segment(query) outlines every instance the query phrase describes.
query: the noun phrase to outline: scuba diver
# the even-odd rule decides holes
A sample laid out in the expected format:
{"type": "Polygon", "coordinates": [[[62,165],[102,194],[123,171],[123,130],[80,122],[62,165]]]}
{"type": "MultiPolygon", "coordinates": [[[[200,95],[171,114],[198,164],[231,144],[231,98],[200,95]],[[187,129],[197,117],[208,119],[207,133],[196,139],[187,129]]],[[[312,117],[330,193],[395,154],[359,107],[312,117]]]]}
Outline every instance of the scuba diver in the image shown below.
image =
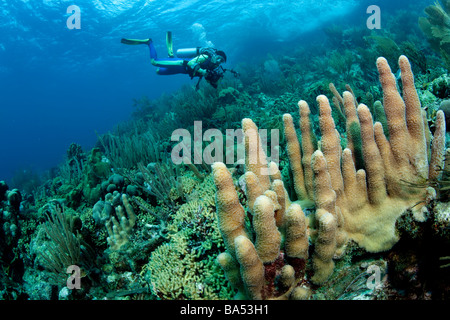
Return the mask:
{"type": "Polygon", "coordinates": [[[135,45],[144,44],[149,46],[151,62],[154,66],[158,67],[156,71],[158,75],[187,74],[192,78],[199,77],[196,87],[198,90],[201,79],[204,77],[209,84],[215,88],[217,88],[219,80],[224,76],[225,71],[231,71],[235,76],[239,75],[233,70],[228,70],[223,68],[221,64],[226,62],[227,58],[223,51],[208,47],[203,48],[199,47],[186,49],[178,49],[175,56],[173,52],[172,41],[172,35],[170,31],[166,35],[166,43],[169,57],[164,59],[158,59],[157,54],[152,39],[128,39],[122,38],[120,43],[131,45],[135,45]]]}

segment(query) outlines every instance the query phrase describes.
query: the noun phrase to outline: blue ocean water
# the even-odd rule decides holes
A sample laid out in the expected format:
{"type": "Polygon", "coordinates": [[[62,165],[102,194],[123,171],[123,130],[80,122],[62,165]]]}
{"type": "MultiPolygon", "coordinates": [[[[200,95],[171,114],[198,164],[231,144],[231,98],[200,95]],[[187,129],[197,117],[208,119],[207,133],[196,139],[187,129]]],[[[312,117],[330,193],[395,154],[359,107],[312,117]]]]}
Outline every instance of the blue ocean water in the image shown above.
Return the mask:
{"type": "Polygon", "coordinates": [[[165,55],[165,32],[172,31],[175,48],[211,45],[228,52],[227,69],[242,61],[256,62],[260,58],[295,45],[308,45],[323,36],[323,27],[332,24],[365,25],[368,15],[365,11],[369,5],[379,5],[383,19],[398,10],[425,7],[434,1],[384,1],[329,0],[325,1],[303,0],[280,0],[266,1],[258,0],[155,0],[151,1],[99,0],[90,1],[82,0],[59,1],[51,0],[1,0],[0,5],[0,138],[0,180],[9,180],[17,170],[30,169],[38,171],[48,170],[63,161],[67,149],[72,142],[82,145],[85,150],[93,146],[97,138],[96,133],[103,134],[129,118],[132,111],[132,99],[144,96],[155,98],[164,93],[172,92],[187,83],[196,84],[185,75],[157,76],[150,62],[147,48],[143,46],[126,46],[120,43],[120,38],[152,38],[160,55],[165,55]],[[66,24],[71,15],[66,9],[72,4],[80,8],[80,29],[69,29],[66,24]]]}

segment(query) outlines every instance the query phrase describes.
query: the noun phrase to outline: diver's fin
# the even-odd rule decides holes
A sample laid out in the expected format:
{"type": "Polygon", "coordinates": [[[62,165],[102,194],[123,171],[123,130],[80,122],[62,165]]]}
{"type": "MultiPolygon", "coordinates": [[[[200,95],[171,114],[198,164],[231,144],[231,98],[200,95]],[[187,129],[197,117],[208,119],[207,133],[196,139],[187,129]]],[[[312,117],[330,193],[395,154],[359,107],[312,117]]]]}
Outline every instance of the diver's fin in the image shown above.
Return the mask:
{"type": "Polygon", "coordinates": [[[173,50],[172,36],[172,32],[171,31],[167,31],[166,36],[166,44],[168,52],[168,56],[171,58],[173,58],[174,57],[173,50]]]}
{"type": "Polygon", "coordinates": [[[153,40],[149,38],[147,39],[128,39],[122,38],[121,41],[121,43],[131,45],[146,44],[148,44],[153,40]]]}

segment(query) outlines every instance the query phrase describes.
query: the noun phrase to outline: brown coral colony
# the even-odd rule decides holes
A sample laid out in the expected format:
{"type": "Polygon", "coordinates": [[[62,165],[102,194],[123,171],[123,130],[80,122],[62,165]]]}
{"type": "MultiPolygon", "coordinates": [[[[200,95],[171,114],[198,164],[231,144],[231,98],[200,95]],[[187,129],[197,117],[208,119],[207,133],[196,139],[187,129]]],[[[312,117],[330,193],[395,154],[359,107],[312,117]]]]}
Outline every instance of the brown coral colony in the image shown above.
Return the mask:
{"type": "Polygon", "coordinates": [[[358,105],[351,92],[344,92],[343,99],[348,131],[351,126],[359,128],[360,135],[352,138],[361,140],[364,168],[356,170],[354,142],[350,138],[346,147],[342,150],[340,136],[337,132],[327,97],[323,95],[317,97],[320,114],[320,147],[316,150],[311,140],[313,134],[309,117],[309,105],[304,101],[299,102],[301,141],[297,137],[292,117],[288,114],[283,115],[288,157],[298,200],[292,203],[286,190],[279,192],[283,182],[276,173],[262,174],[262,169],[269,167],[266,155],[261,152],[260,140],[254,138],[257,131],[256,125],[249,119],[242,120],[242,126],[246,135],[246,177],[247,211],[239,202],[232,176],[223,163],[216,163],[212,165],[215,184],[217,188],[216,201],[220,230],[226,244],[228,260],[219,259],[227,276],[238,291],[236,298],[267,299],[300,299],[308,297],[311,284],[321,285],[329,279],[335,268],[334,260],[342,256],[350,240],[369,252],[389,251],[399,239],[395,229],[397,219],[408,210],[412,210],[414,218],[418,221],[423,221],[427,204],[436,192],[431,188],[414,188],[410,186],[425,179],[433,179],[442,172],[438,169],[444,167],[445,143],[445,124],[443,111],[437,111],[433,140],[427,139],[430,135],[414,84],[414,79],[410,64],[406,56],[400,56],[399,61],[402,76],[403,98],[398,91],[395,78],[385,58],[376,60],[383,92],[383,102],[389,133],[389,140],[385,136],[381,122],[373,122],[373,116],[365,104],[358,105]],[[246,211],[250,212],[252,230],[248,230],[244,222],[246,211]],[[301,207],[309,208],[312,204],[316,211],[306,216],[301,207]],[[312,264],[312,276],[305,273],[308,263],[312,264]],[[251,156],[258,161],[249,164],[251,156]],[[308,250],[314,253],[309,261],[308,250]]]}

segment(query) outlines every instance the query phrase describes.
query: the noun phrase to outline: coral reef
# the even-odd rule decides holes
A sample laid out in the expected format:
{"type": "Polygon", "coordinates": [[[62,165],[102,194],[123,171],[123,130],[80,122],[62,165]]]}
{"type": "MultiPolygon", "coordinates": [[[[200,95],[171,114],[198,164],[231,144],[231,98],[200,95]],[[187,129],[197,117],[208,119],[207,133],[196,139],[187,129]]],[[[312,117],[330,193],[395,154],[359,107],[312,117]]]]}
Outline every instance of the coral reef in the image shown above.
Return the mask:
{"type": "Polygon", "coordinates": [[[383,16],[383,29],[373,30],[363,27],[332,26],[325,29],[323,39],[319,37],[310,43],[283,45],[257,60],[232,65],[241,76],[224,75],[216,90],[202,82],[197,90],[189,86],[152,100],[145,96],[134,100],[132,117],[111,132],[98,136],[97,144],[88,151],[76,143],[69,144],[63,163],[41,176],[29,168],[17,170],[13,179],[0,182],[0,299],[120,300],[227,299],[292,299],[296,300],[347,299],[397,300],[414,299],[448,300],[450,296],[450,215],[449,211],[450,157],[448,130],[450,82],[447,70],[448,0],[426,8],[426,16],[416,22],[422,8],[414,6],[391,17],[383,16]],[[196,140],[196,123],[201,122],[203,130],[215,129],[216,135],[202,134],[193,148],[202,161],[190,161],[191,150],[187,148],[180,151],[181,165],[170,159],[176,147],[172,135],[175,129],[183,128],[196,140]],[[80,266],[81,289],[69,289],[67,266],[80,266]],[[269,131],[282,133],[275,138],[269,131]]]}
{"type": "Polygon", "coordinates": [[[441,55],[448,69],[450,69],[450,41],[449,37],[450,31],[450,1],[446,0],[441,0],[442,4],[436,0],[435,5],[431,5],[425,8],[426,17],[419,17],[419,26],[426,36],[432,48],[441,55]]]}

